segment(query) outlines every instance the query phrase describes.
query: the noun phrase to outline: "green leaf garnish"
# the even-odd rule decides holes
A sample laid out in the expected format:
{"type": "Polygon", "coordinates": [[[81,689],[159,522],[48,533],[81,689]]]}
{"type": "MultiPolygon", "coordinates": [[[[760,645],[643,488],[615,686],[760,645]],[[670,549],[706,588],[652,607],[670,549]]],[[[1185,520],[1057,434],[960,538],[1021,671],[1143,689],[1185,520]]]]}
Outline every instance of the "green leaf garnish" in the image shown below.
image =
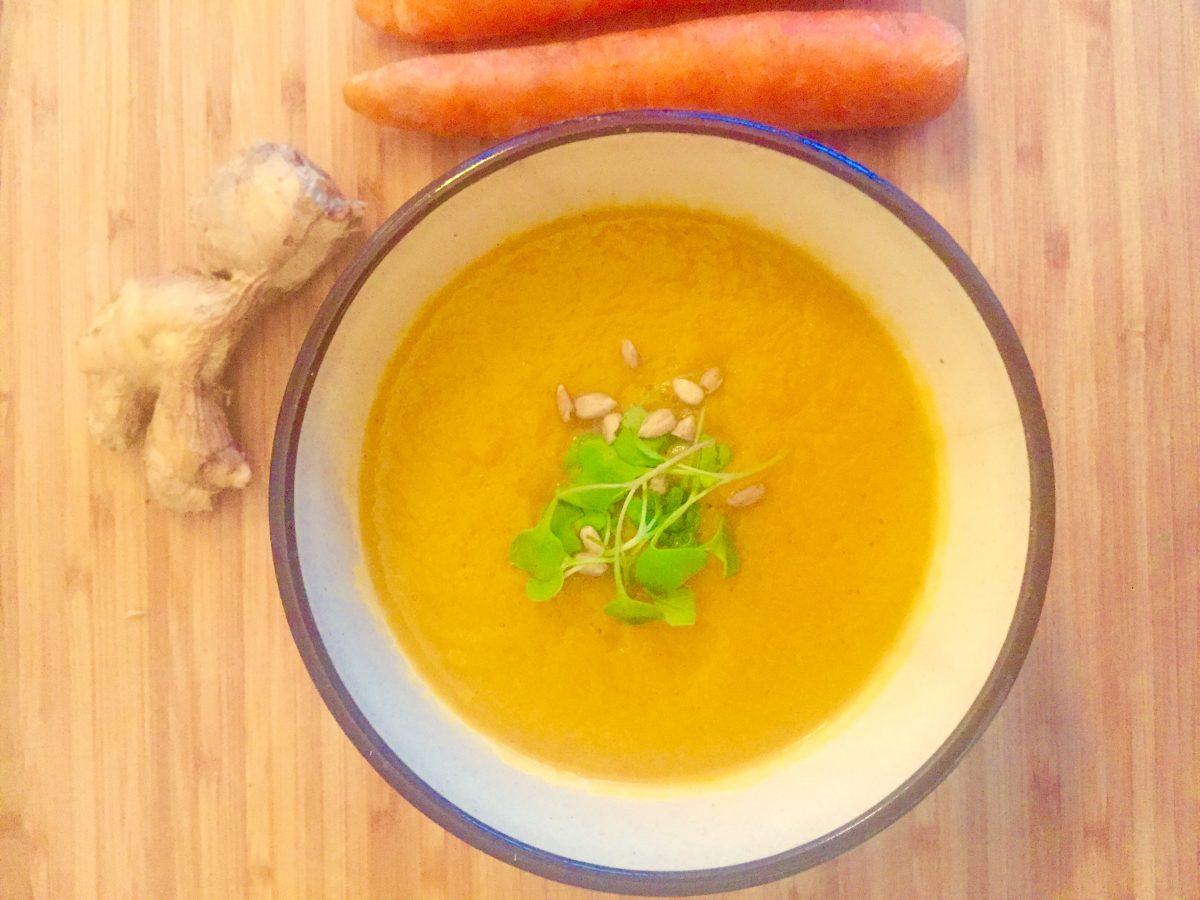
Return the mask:
{"type": "Polygon", "coordinates": [[[528,573],[530,578],[526,586],[526,592],[530,599],[538,601],[548,600],[561,590],[564,578],[563,565],[568,556],[562,542],[551,529],[553,510],[549,510],[537,525],[518,534],[510,546],[510,561],[518,568],[528,573]]]}
{"type": "Polygon", "coordinates": [[[641,475],[646,469],[625,461],[599,434],[586,434],[576,438],[568,448],[564,462],[569,488],[557,494],[565,502],[589,510],[606,510],[628,492],[627,484],[641,475]]]}
{"type": "Polygon", "coordinates": [[[564,571],[560,568],[547,578],[537,578],[531,577],[526,583],[526,593],[529,599],[539,602],[546,601],[557,595],[564,585],[564,571]]]}
{"type": "Polygon", "coordinates": [[[669,625],[678,627],[694,625],[696,618],[695,600],[693,592],[684,586],[670,593],[655,599],[654,605],[662,611],[664,621],[669,625]]]}
{"type": "Polygon", "coordinates": [[[708,553],[704,548],[696,547],[660,548],[650,544],[639,553],[634,569],[634,575],[644,588],[655,594],[666,594],[680,589],[685,582],[704,567],[708,559],[708,553]]]}
{"type": "Polygon", "coordinates": [[[586,526],[591,525],[600,535],[604,534],[610,523],[610,516],[604,511],[589,511],[568,504],[556,502],[550,521],[551,530],[561,543],[566,553],[572,555],[580,552],[584,548],[578,532],[586,526]]]}
{"type": "Polygon", "coordinates": [[[718,522],[717,530],[713,537],[703,545],[703,549],[710,553],[721,562],[724,577],[730,578],[737,574],[740,567],[740,558],[725,525],[725,520],[723,516],[718,522]]]}
{"type": "Polygon", "coordinates": [[[537,526],[519,533],[510,546],[510,559],[513,564],[538,579],[550,578],[556,571],[561,571],[563,561],[567,555],[562,543],[551,530],[548,518],[544,518],[537,526]]]}
{"type": "Polygon", "coordinates": [[[525,593],[536,602],[550,599],[560,592],[567,578],[597,564],[613,574],[617,596],[604,607],[607,614],[632,625],[658,621],[674,626],[689,626],[696,622],[695,596],[685,584],[705,566],[710,555],[720,562],[725,578],[735,576],[741,562],[723,518],[718,519],[713,536],[702,544],[699,537],[706,514],[705,498],[713,491],[765,469],[779,458],[742,472],[725,471],[734,456],[730,447],[706,435],[704,409],[700,409],[695,439],[687,443],[669,435],[653,439],[639,438],[637,433],[649,413],[638,405],[627,410],[611,445],[596,433],[581,434],[569,445],[564,458],[565,483],[558,488],[535,526],[518,534],[510,547],[510,561],[529,575],[525,593]],[[599,538],[585,547],[579,531],[590,526],[599,538]]]}
{"type": "Polygon", "coordinates": [[[688,497],[688,493],[678,483],[669,487],[662,497],[662,510],[664,514],[669,514],[674,512],[682,506],[688,497]]]}
{"type": "Polygon", "coordinates": [[[628,596],[619,596],[606,606],[604,610],[606,614],[630,624],[641,624],[665,618],[665,611],[652,604],[634,599],[628,596]]]}
{"type": "Polygon", "coordinates": [[[685,508],[677,520],[663,528],[658,539],[659,544],[669,547],[678,547],[691,546],[695,544],[702,516],[702,509],[697,503],[685,508]]]}
{"type": "Polygon", "coordinates": [[[732,450],[728,445],[717,442],[700,451],[690,463],[692,467],[714,473],[723,471],[732,459],[732,450]]]}
{"type": "Polygon", "coordinates": [[[627,462],[599,434],[584,434],[576,438],[569,447],[564,458],[564,467],[570,485],[582,485],[622,483],[643,475],[644,467],[627,462]]]}

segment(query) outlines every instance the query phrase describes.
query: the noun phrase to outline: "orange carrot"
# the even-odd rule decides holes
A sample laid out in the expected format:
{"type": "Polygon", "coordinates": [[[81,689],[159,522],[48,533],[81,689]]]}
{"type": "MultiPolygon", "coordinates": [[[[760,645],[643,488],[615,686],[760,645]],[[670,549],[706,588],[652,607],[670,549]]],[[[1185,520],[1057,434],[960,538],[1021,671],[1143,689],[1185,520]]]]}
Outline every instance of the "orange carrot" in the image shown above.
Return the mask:
{"type": "Polygon", "coordinates": [[[932,16],[862,11],[774,12],[720,17],[631,32],[606,34],[571,42],[410,58],[354,77],[343,89],[347,105],[380,124],[434,133],[502,137],[565,118],[631,108],[684,108],[742,116],[801,131],[896,126],[918,122],[942,113],[961,90],[967,63],[962,35],[951,25],[932,16]]]}
{"type": "Polygon", "coordinates": [[[570,22],[602,17],[635,10],[707,4],[714,0],[356,0],[359,17],[375,26],[403,37],[429,42],[472,40],[534,31],[570,22]]]}

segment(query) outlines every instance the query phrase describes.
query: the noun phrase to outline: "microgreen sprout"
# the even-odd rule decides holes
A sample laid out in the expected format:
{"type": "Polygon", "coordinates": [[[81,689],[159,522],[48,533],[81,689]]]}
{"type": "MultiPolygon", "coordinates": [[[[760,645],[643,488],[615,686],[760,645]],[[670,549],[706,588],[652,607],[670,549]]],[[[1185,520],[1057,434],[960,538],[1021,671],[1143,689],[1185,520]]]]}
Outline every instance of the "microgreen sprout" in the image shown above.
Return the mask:
{"type": "Polygon", "coordinates": [[[761,472],[782,457],[744,471],[726,472],[733,455],[729,447],[704,433],[705,409],[699,410],[694,438],[687,442],[668,435],[656,438],[639,438],[638,431],[648,414],[641,406],[626,411],[611,443],[595,432],[580,433],[569,446],[564,459],[565,482],[557,490],[535,525],[517,535],[510,546],[510,561],[529,576],[525,590],[530,599],[543,602],[559,594],[567,577],[612,573],[616,593],[604,612],[633,625],[659,620],[673,626],[693,625],[696,620],[695,595],[685,584],[713,558],[720,563],[724,577],[734,577],[739,569],[739,558],[725,517],[717,517],[706,540],[700,538],[706,508],[702,502],[718,489],[761,472]],[[585,547],[579,532],[590,526],[600,538],[587,531],[590,546],[585,547]]]}

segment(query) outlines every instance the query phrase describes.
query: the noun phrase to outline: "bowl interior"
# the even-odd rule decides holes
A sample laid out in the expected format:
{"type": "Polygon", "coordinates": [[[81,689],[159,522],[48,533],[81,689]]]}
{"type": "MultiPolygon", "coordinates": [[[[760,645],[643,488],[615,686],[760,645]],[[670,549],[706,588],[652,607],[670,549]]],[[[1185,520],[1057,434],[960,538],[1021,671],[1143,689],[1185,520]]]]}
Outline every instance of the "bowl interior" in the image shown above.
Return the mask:
{"type": "Polygon", "coordinates": [[[912,780],[968,719],[989,678],[1011,681],[1024,650],[1006,664],[1012,671],[993,674],[1021,597],[1031,533],[1031,468],[1022,414],[998,341],[948,261],[888,207],[835,173],[847,163],[798,157],[758,143],[709,133],[648,130],[564,140],[477,166],[400,213],[378,240],[391,243],[345,309],[323,352],[300,414],[291,485],[298,572],[315,632],[332,668],[317,679],[378,736],[371,753],[402,761],[421,784],[426,807],[444,801],[506,838],[587,865],[646,871],[704,870],[756,861],[824,838],[866,815],[912,780]],[[662,200],[727,212],[777,232],[807,249],[866,296],[896,336],[928,390],[945,439],[943,534],[922,606],[887,670],[839,724],[770,765],[730,781],[667,791],[635,789],[562,775],[498,750],[441,704],[414,673],[385,624],[362,559],[356,503],[362,436],[381,374],[417,307],[461,267],[516,231],[594,205],[662,200]]]}

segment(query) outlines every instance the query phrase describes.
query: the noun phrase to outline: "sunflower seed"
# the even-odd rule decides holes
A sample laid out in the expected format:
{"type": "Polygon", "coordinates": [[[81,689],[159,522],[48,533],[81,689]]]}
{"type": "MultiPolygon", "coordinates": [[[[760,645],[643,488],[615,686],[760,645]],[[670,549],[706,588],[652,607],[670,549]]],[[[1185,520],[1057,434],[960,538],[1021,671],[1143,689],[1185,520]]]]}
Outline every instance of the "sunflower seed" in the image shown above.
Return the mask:
{"type": "Polygon", "coordinates": [[[638,431],[638,437],[649,439],[660,437],[670,433],[677,423],[674,413],[669,409],[663,408],[650,413],[643,422],[638,431]]]}
{"type": "Polygon", "coordinates": [[[705,395],[704,390],[697,384],[685,378],[675,378],[672,382],[673,389],[678,398],[684,403],[693,406],[698,406],[703,402],[705,395]]]}
{"type": "Polygon", "coordinates": [[[569,422],[571,418],[573,409],[573,401],[570,395],[563,385],[559,384],[556,389],[556,398],[557,408],[563,422],[569,422]]]}
{"type": "Polygon", "coordinates": [[[628,339],[623,339],[621,343],[621,354],[623,359],[630,368],[636,369],[640,364],[640,355],[635,345],[628,339]]]}
{"type": "Polygon", "coordinates": [[[601,422],[601,433],[606,443],[611,444],[613,443],[622,421],[622,415],[618,412],[613,412],[605,415],[601,422]]]}
{"type": "Polygon", "coordinates": [[[592,525],[585,525],[579,532],[579,537],[585,549],[590,553],[594,555],[598,555],[602,553],[604,549],[599,533],[592,525]]]}
{"type": "Polygon", "coordinates": [[[695,439],[696,431],[695,418],[690,414],[679,421],[670,434],[684,441],[690,442],[695,439]]]}
{"type": "Polygon", "coordinates": [[[575,413],[580,419],[589,420],[600,418],[615,410],[617,403],[612,397],[602,393],[589,393],[577,397],[574,402],[575,413]]]}
{"type": "Polygon", "coordinates": [[[733,493],[727,498],[726,503],[729,507],[740,508],[747,507],[760,501],[765,494],[765,486],[761,484],[754,484],[738,490],[733,493]]]}
{"type": "Polygon", "coordinates": [[[714,367],[705,371],[699,379],[700,386],[710,395],[719,388],[723,382],[723,378],[719,369],[714,367]]]}

